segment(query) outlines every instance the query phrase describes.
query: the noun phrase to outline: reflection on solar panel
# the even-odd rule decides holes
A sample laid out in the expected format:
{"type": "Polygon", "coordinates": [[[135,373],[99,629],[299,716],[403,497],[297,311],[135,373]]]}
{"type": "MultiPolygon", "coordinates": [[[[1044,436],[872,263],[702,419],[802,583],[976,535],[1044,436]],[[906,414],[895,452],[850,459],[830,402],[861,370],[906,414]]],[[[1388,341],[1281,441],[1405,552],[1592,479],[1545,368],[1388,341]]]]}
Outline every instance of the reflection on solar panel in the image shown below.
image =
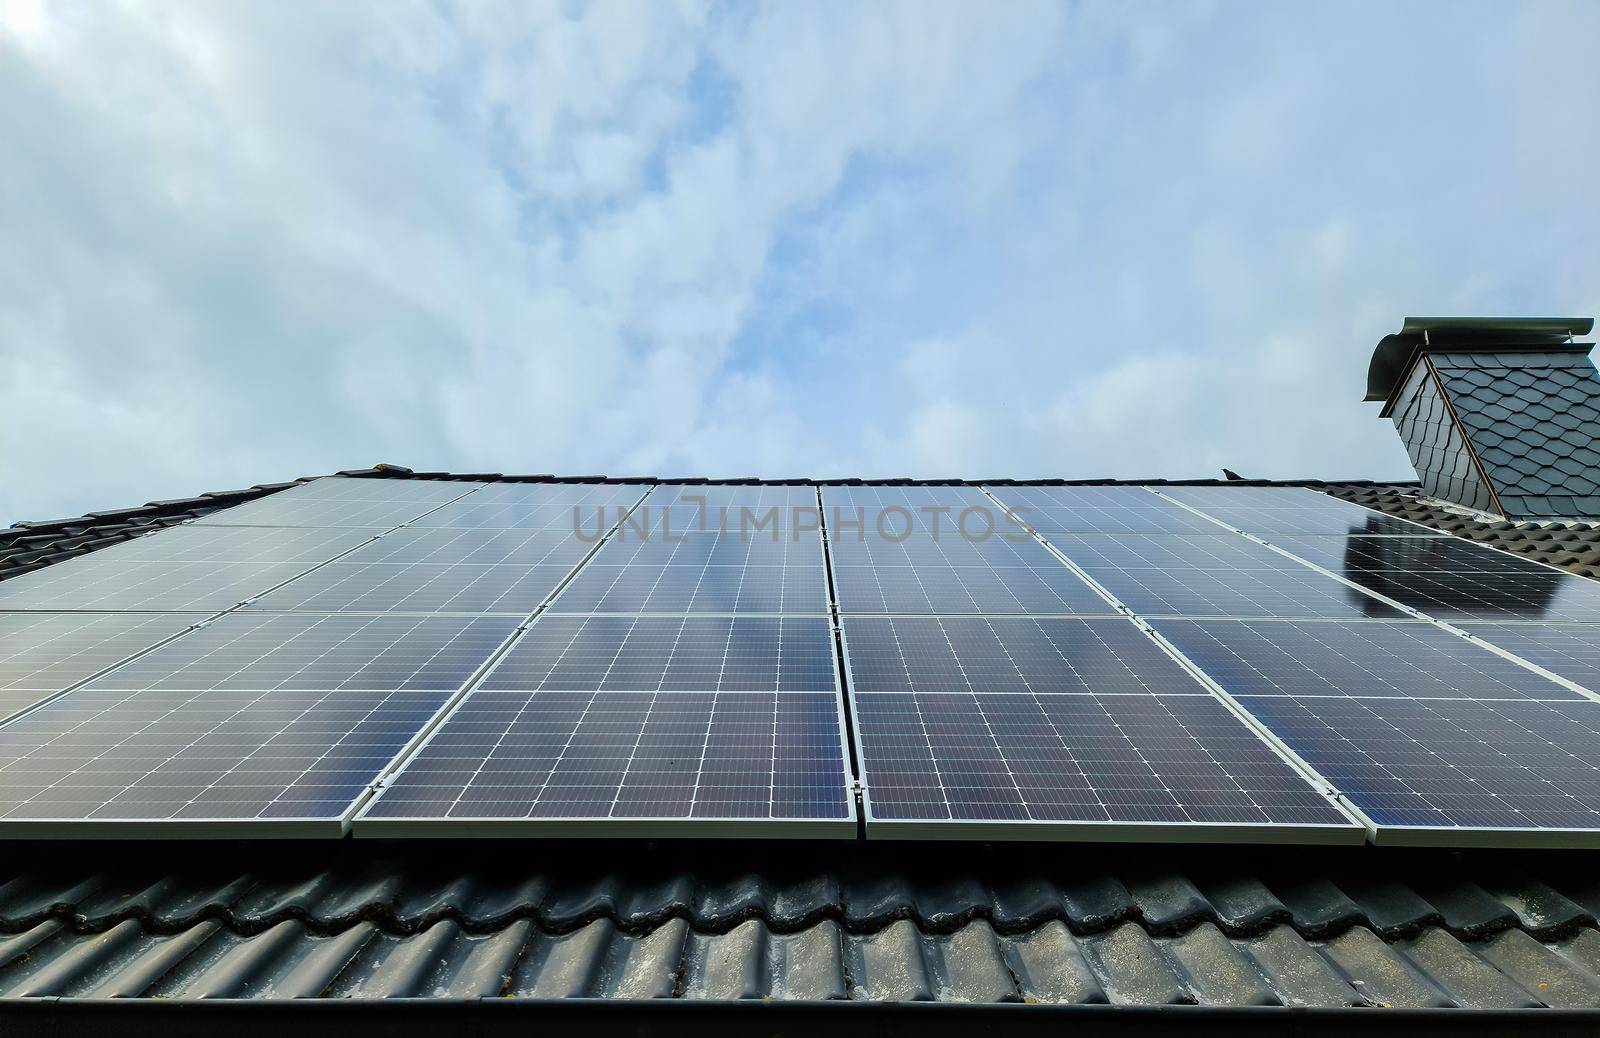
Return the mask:
{"type": "Polygon", "coordinates": [[[379,537],[341,561],[350,563],[507,565],[576,564],[594,546],[569,531],[534,531],[511,529],[468,529],[407,527],[379,537]]]}
{"type": "MultiPolygon", "coordinates": [[[[803,502],[803,496],[786,492],[802,488],[688,486],[669,489],[682,492],[667,505],[657,505],[654,492],[580,571],[549,608],[557,613],[746,613],[827,614],[829,607],[820,528],[814,521],[791,528],[786,517],[760,530],[739,532],[738,509],[758,507],[774,516],[793,517],[791,499],[803,502]],[[681,501],[691,492],[708,494],[706,509],[681,501]],[[713,532],[728,515],[728,533],[713,532]],[[700,532],[700,517],[707,516],[707,532],[700,532]],[[786,491],[780,497],[756,491],[786,491]]],[[[814,492],[809,508],[815,513],[814,492]]]]}
{"type": "Polygon", "coordinates": [[[827,487],[824,491],[839,607],[845,613],[1104,615],[1114,611],[1109,604],[1022,529],[1011,526],[995,505],[969,487],[827,487]]]}
{"type": "Polygon", "coordinates": [[[1356,579],[1355,573],[1398,571],[1453,571],[1521,573],[1530,570],[1551,572],[1546,568],[1508,553],[1448,535],[1438,536],[1291,535],[1272,538],[1272,543],[1312,563],[1356,579]]]}
{"type": "Polygon", "coordinates": [[[592,547],[574,534],[554,531],[427,529],[404,528],[381,537],[341,560],[322,567],[251,604],[253,608],[268,610],[383,612],[450,612],[528,614],[548,598],[592,547]]]}
{"type": "Polygon", "coordinates": [[[1052,541],[1056,533],[1218,533],[1222,527],[1140,486],[995,486],[988,489],[1005,506],[1015,511],[1030,526],[1052,541]]]}
{"type": "Polygon", "coordinates": [[[1203,616],[1331,618],[1400,617],[1402,613],[1296,561],[1239,537],[1132,535],[1117,538],[1068,535],[1057,547],[1133,612],[1143,616],[1203,616]]]}
{"type": "Polygon", "coordinates": [[[309,566],[301,563],[163,562],[122,561],[109,554],[96,554],[38,570],[0,583],[0,610],[75,610],[214,611],[231,608],[305,571],[309,566]]]}
{"type": "Polygon", "coordinates": [[[1600,626],[1560,623],[1461,623],[1461,629],[1491,644],[1511,652],[1563,678],[1600,694],[1600,626]]]}
{"type": "Polygon", "coordinates": [[[1114,837],[1117,833],[1215,839],[1247,833],[1256,838],[1360,841],[1363,832],[1132,623],[1122,620],[849,617],[843,621],[852,696],[866,789],[869,835],[1114,837]]]}
{"type": "Polygon", "coordinates": [[[253,608],[268,610],[353,612],[494,613],[520,615],[529,614],[554,591],[571,570],[571,564],[498,566],[376,563],[367,565],[339,562],[319,568],[253,603],[253,608]]]}
{"type": "Polygon", "coordinates": [[[1447,620],[1500,620],[1600,621],[1600,583],[1455,538],[1335,537],[1286,538],[1283,547],[1368,588],[1436,618],[1447,620]]]}
{"type": "Polygon", "coordinates": [[[452,499],[469,493],[484,484],[472,482],[326,477],[245,504],[215,512],[197,520],[196,525],[326,527],[388,529],[414,519],[452,499]]]}
{"type": "Polygon", "coordinates": [[[1425,528],[1309,489],[1286,487],[1162,486],[1158,491],[1164,496],[1191,506],[1237,529],[1270,540],[1285,534],[1333,534],[1414,535],[1426,532],[1425,528]]]}
{"type": "Polygon", "coordinates": [[[1600,841],[1600,705],[1429,624],[1159,621],[1155,627],[1378,825],[1378,842],[1462,842],[1511,829],[1539,841],[1550,837],[1533,829],[1588,830],[1587,842],[1600,841]]]}
{"type": "Polygon", "coordinates": [[[853,835],[832,635],[825,618],[687,617],[568,617],[547,615],[536,621],[356,820],[359,832],[375,835],[617,830],[635,833],[757,832],[778,825],[783,833],[853,835]]]}
{"type": "Polygon", "coordinates": [[[0,613],[0,721],[190,627],[198,618],[192,615],[91,613],[0,613]]]}
{"type": "Polygon", "coordinates": [[[630,484],[499,483],[490,485],[417,520],[414,525],[419,528],[445,527],[491,529],[548,530],[569,533],[580,531],[595,539],[646,492],[646,486],[630,484]]]}
{"type": "Polygon", "coordinates": [[[303,563],[308,566],[325,562],[369,540],[370,532],[353,530],[279,527],[236,527],[187,525],[163,529],[105,549],[95,555],[96,560],[185,562],[303,563]]]}
{"type": "Polygon", "coordinates": [[[0,831],[37,832],[41,823],[107,823],[113,832],[149,824],[191,823],[178,831],[218,832],[240,822],[242,831],[334,832],[375,776],[514,630],[516,620],[232,614],[175,640],[0,728],[0,831]]]}

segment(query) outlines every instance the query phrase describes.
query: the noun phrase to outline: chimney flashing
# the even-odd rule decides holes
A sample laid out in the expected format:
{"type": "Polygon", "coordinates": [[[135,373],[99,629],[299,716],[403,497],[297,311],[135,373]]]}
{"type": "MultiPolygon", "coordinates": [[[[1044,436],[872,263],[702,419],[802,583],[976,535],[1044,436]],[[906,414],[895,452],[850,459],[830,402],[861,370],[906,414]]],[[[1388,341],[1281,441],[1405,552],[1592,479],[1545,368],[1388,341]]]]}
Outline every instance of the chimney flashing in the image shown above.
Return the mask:
{"type": "Polygon", "coordinates": [[[1594,319],[1571,317],[1557,318],[1407,317],[1400,331],[1384,337],[1375,349],[1369,366],[1367,392],[1364,401],[1384,401],[1380,417],[1388,417],[1412,368],[1425,352],[1589,352],[1594,344],[1573,342],[1575,336],[1590,334],[1594,319]]]}

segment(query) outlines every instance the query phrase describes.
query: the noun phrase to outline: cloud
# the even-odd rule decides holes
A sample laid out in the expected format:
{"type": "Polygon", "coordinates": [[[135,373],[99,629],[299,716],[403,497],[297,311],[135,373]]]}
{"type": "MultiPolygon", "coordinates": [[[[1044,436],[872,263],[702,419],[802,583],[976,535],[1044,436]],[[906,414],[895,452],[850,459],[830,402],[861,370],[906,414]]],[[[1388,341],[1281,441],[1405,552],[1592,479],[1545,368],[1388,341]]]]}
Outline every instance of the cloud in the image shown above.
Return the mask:
{"type": "Polygon", "coordinates": [[[53,516],[375,462],[470,470],[775,474],[1210,475],[1224,465],[1252,474],[1400,477],[1408,470],[1396,436],[1360,399],[1369,348],[1407,312],[1593,312],[1600,264],[1586,247],[1600,224],[1589,181],[1600,144],[1569,129],[1594,123],[1600,71],[1551,56],[1600,27],[1592,5],[1373,6],[1339,11],[1218,4],[930,6],[924,5],[478,4],[81,6],[7,0],[0,11],[0,390],[0,521],[53,516]]]}

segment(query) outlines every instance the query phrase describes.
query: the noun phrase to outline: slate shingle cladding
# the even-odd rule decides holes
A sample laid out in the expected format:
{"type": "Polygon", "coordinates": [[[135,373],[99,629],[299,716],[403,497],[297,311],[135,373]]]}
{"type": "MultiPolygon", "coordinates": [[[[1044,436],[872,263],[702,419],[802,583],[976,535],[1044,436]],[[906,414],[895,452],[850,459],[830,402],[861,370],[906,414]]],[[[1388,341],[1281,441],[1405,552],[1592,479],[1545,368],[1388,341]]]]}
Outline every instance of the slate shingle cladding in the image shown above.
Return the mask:
{"type": "Polygon", "coordinates": [[[1600,517],[1600,374],[1583,351],[1427,352],[1412,369],[1392,414],[1427,492],[1442,499],[1515,518],[1600,517]]]}
{"type": "Polygon", "coordinates": [[[1425,490],[1432,496],[1483,511],[1494,511],[1495,503],[1481,477],[1478,466],[1440,390],[1437,378],[1427,364],[1417,364],[1410,373],[1396,403],[1393,419],[1425,490]]]}
{"type": "MultiPolygon", "coordinates": [[[[730,999],[1104,1006],[1515,1008],[1600,1006],[1600,872],[1591,853],[1405,851],[1386,848],[1214,848],[1149,845],[831,846],[824,851],[788,844],[479,843],[458,845],[340,842],[294,845],[10,843],[0,857],[0,1016],[24,999],[132,998],[188,1005],[200,999],[317,999],[364,1003],[397,998],[653,999],[682,1004],[730,999]]],[[[1582,523],[1485,522],[1427,504],[1413,484],[1305,483],[1345,499],[1591,576],[1600,576],[1600,527],[1582,523]]],[[[0,579],[278,489],[285,484],[0,531],[0,579]]]]}

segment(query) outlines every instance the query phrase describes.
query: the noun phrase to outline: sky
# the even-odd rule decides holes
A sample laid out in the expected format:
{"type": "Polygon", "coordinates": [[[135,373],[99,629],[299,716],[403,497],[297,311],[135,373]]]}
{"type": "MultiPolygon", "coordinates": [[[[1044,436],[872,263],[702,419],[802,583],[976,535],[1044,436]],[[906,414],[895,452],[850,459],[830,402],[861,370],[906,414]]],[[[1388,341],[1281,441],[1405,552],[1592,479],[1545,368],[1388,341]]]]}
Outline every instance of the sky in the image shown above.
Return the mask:
{"type": "Polygon", "coordinates": [[[135,4],[0,0],[0,525],[390,462],[424,470],[735,476],[1212,477],[1408,478],[1412,473],[1393,427],[1361,400],[1371,348],[1408,315],[1600,314],[1600,3],[1335,4],[1185,3],[636,3],[172,2],[135,4]]]}

